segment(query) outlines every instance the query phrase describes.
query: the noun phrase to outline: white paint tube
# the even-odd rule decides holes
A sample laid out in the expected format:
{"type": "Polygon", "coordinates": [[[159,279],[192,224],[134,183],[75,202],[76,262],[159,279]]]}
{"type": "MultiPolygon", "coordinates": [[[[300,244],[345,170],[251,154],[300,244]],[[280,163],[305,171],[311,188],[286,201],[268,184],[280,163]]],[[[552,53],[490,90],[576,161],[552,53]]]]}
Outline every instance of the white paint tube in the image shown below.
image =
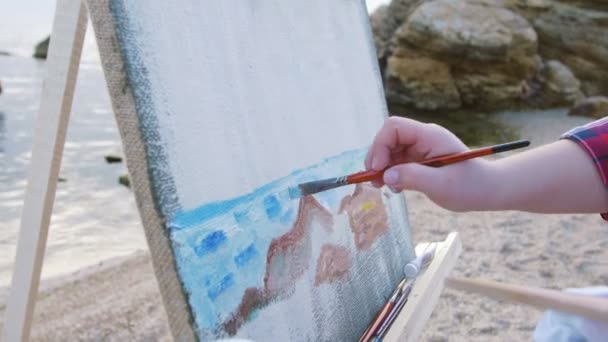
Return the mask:
{"type": "Polygon", "coordinates": [[[424,252],[406,265],[404,269],[406,277],[409,279],[415,278],[421,269],[427,266],[433,259],[436,248],[436,244],[434,244],[430,250],[424,252]]]}

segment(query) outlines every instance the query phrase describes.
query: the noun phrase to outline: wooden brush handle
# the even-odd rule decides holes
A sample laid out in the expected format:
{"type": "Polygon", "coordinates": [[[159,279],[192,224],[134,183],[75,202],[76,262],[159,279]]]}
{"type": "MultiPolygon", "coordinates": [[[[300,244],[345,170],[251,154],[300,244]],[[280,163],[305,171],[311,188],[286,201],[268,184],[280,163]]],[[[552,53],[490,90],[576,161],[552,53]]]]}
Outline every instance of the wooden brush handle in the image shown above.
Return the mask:
{"type": "Polygon", "coordinates": [[[350,184],[356,184],[381,179],[385,170],[389,168],[387,167],[386,169],[379,171],[369,170],[360,172],[347,176],[347,183],[350,184]]]}
{"type": "MultiPolygon", "coordinates": [[[[429,159],[419,162],[419,164],[434,167],[439,167],[477,157],[489,155],[493,153],[492,147],[487,147],[462,153],[440,156],[429,159]]],[[[378,180],[382,178],[385,171],[394,165],[392,165],[380,171],[369,170],[360,172],[347,176],[347,184],[356,184],[369,181],[378,180]]]]}
{"type": "Polygon", "coordinates": [[[419,162],[422,165],[433,167],[439,167],[470,159],[490,155],[494,153],[492,147],[487,147],[485,148],[478,149],[456,154],[436,157],[432,158],[419,162]]]}
{"type": "Polygon", "coordinates": [[[533,306],[542,309],[551,309],[584,317],[605,323],[608,323],[608,298],[594,297],[587,295],[577,294],[542,288],[529,287],[502,283],[486,280],[448,277],[445,281],[445,285],[453,289],[476,293],[498,300],[523,304],[533,306]]]}
{"type": "MultiPolygon", "coordinates": [[[[470,159],[493,154],[527,146],[529,145],[529,141],[525,140],[516,141],[482,148],[459,153],[444,155],[420,161],[419,164],[434,167],[439,167],[470,159]]],[[[347,176],[347,184],[356,184],[369,181],[378,180],[382,178],[384,171],[393,166],[389,166],[383,170],[379,171],[370,170],[357,173],[347,176]]]]}

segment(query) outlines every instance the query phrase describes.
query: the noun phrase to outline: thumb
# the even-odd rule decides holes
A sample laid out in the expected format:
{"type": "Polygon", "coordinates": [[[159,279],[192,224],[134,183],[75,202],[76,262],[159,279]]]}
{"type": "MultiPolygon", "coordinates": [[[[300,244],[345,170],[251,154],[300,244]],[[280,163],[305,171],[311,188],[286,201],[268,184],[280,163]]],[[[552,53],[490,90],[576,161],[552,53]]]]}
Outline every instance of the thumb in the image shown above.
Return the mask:
{"type": "Polygon", "coordinates": [[[397,192],[405,190],[411,190],[423,192],[428,195],[439,190],[442,182],[441,172],[436,168],[422,165],[415,163],[405,163],[390,168],[384,172],[383,179],[384,182],[392,191],[397,192]]]}

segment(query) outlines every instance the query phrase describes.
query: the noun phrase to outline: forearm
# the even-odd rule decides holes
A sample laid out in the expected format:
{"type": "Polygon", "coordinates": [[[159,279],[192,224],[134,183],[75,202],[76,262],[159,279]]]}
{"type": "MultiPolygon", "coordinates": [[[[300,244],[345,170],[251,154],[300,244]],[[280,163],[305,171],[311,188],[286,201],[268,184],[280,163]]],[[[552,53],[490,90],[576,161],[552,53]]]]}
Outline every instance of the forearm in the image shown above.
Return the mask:
{"type": "Polygon", "coordinates": [[[518,210],[543,213],[599,213],[608,211],[608,192],[598,172],[590,155],[574,142],[567,140],[560,141],[489,163],[488,168],[485,188],[488,189],[487,200],[478,204],[484,210],[518,210]]]}

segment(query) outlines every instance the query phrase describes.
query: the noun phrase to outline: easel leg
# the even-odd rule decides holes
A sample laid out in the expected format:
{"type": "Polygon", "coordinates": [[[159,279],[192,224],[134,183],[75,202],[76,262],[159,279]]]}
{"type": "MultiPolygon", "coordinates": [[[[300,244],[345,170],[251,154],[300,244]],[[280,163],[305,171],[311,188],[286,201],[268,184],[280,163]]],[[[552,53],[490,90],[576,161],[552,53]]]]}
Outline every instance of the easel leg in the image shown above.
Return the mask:
{"type": "Polygon", "coordinates": [[[4,341],[28,341],[46,243],[49,224],[55,197],[56,187],[76,81],[87,22],[87,14],[84,4],[79,0],[57,0],[56,10],[46,66],[46,75],[41,95],[41,102],[35,129],[28,184],[23,207],[16,259],[14,265],[11,290],[7,305],[6,316],[4,323],[4,341]]]}

